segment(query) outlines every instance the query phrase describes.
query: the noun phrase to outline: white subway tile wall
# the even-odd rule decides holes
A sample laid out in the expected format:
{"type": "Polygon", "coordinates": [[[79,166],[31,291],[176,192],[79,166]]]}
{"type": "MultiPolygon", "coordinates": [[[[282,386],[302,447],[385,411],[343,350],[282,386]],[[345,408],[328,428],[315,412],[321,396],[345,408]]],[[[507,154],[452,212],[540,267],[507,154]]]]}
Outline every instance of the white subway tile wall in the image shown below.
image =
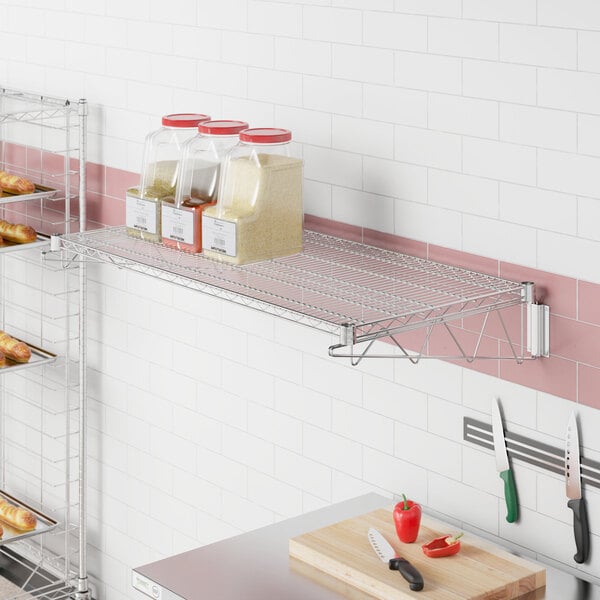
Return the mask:
{"type": "MultiPolygon", "coordinates": [[[[90,160],[137,173],[144,137],[166,112],[201,111],[218,118],[246,119],[252,126],[283,126],[294,130],[295,150],[304,160],[306,213],[600,283],[600,6],[589,0],[287,0],[174,1],[52,0],[43,3],[0,0],[0,78],[5,86],[90,100],[90,160]]],[[[455,520],[501,536],[525,550],[572,566],[573,535],[559,477],[514,462],[523,515],[517,525],[507,525],[502,490],[491,453],[463,442],[460,427],[464,413],[488,421],[491,396],[501,397],[508,428],[560,446],[566,419],[573,403],[447,363],[371,362],[357,367],[326,357],[331,338],[236,305],[110,267],[90,266],[90,569],[100,600],[140,600],[130,586],[129,568],[371,490],[393,497],[404,492],[455,520]]],[[[10,302],[32,302],[26,286],[40,266],[9,259],[5,273],[14,285],[10,302]]],[[[579,405],[585,452],[598,453],[598,412],[579,405]]],[[[600,492],[588,489],[590,507],[600,511],[600,492]]],[[[600,578],[599,558],[580,569],[600,578]]],[[[600,522],[591,518],[594,548],[600,543],[600,522]]]]}
{"type": "MultiPolygon", "coordinates": [[[[100,474],[92,480],[92,573],[105,598],[138,598],[123,575],[116,577],[105,565],[124,560],[128,568],[369,491],[376,491],[391,498],[405,492],[457,523],[466,523],[485,534],[499,535],[524,552],[572,566],[573,536],[561,478],[515,460],[514,464],[522,515],[518,525],[506,525],[502,485],[492,453],[462,440],[462,417],[466,415],[488,422],[492,396],[500,397],[508,429],[560,447],[572,402],[448,363],[424,362],[416,366],[398,360],[388,369],[367,364],[356,367],[325,356],[332,337],[246,308],[214,300],[140,275],[121,277],[115,268],[89,266],[99,296],[90,312],[91,337],[104,349],[103,362],[132,364],[154,336],[160,337],[146,361],[144,378],[91,359],[90,391],[98,410],[92,412],[91,424],[100,445],[92,444],[93,470],[100,474]],[[191,331],[200,347],[203,335],[213,340],[211,354],[176,340],[185,329],[191,331]],[[128,332],[123,341],[107,336],[104,328],[108,317],[128,332]],[[150,305],[145,318],[130,326],[130,307],[150,305]],[[173,528],[169,514],[186,514],[186,527],[173,528]],[[114,297],[112,317],[107,316],[103,298],[114,297]],[[123,510],[141,513],[123,523],[123,510]],[[130,545],[131,552],[123,553],[111,543],[130,545]],[[548,527],[552,519],[561,521],[556,527],[548,527]],[[159,315],[164,328],[157,332],[159,315]]],[[[586,456],[600,452],[597,440],[598,411],[580,406],[581,433],[586,456]]],[[[587,488],[590,509],[600,504],[600,492],[587,488]]],[[[591,519],[593,543],[597,543],[600,524],[591,519]]],[[[582,568],[591,576],[599,575],[594,562],[582,568]]]]}

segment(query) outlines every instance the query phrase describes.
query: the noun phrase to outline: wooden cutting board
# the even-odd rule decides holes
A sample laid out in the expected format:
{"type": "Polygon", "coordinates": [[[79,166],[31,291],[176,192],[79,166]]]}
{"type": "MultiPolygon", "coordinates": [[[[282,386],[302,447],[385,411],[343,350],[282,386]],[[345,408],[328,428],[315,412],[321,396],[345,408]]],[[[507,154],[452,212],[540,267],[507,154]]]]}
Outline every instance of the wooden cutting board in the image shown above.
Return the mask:
{"type": "Polygon", "coordinates": [[[290,556],[330,575],[376,598],[388,600],[402,600],[418,598],[422,600],[511,600],[545,586],[546,570],[540,565],[516,556],[477,536],[467,533],[461,539],[461,551],[454,556],[439,558],[429,558],[422,553],[421,545],[436,537],[459,532],[453,527],[423,514],[418,539],[410,545],[398,540],[394,527],[391,508],[381,509],[290,539],[289,546],[290,556]],[[391,571],[374,553],[367,537],[369,526],[378,529],[401,556],[409,560],[422,574],[425,586],[421,592],[411,591],[403,577],[396,571],[391,571]]]}

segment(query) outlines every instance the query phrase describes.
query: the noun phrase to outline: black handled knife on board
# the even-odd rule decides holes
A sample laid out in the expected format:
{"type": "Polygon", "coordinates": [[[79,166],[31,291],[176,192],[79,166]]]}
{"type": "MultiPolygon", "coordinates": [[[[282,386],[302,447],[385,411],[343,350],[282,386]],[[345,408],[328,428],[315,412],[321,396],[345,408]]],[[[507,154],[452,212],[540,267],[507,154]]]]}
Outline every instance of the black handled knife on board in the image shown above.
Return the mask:
{"type": "Polygon", "coordinates": [[[575,562],[583,563],[588,559],[590,543],[589,531],[585,499],[582,496],[579,437],[576,416],[573,411],[568,422],[565,450],[565,468],[566,494],[569,499],[567,505],[573,512],[573,519],[574,533],[577,551],[574,557],[575,562]]]}
{"type": "Polygon", "coordinates": [[[398,556],[394,549],[379,531],[373,528],[369,528],[368,533],[368,539],[375,553],[383,563],[387,563],[390,570],[397,570],[409,584],[411,591],[421,591],[425,585],[422,577],[418,570],[407,560],[398,556]]]}

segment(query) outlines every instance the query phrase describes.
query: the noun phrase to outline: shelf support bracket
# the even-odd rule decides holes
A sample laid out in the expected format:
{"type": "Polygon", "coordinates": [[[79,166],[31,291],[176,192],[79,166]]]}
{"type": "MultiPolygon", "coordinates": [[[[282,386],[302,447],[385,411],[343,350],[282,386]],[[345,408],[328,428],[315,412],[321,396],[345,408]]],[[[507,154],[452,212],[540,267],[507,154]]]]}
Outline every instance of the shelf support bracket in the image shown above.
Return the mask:
{"type": "Polygon", "coordinates": [[[482,359],[513,360],[518,364],[544,356],[549,356],[549,307],[534,301],[534,284],[527,281],[522,284],[521,299],[521,342],[515,342],[512,338],[501,310],[495,310],[505,338],[498,340],[507,343],[509,350],[508,355],[499,351],[498,354],[488,355],[479,354],[491,311],[486,312],[474,343],[474,348],[469,352],[446,320],[441,319],[436,322],[426,326],[426,333],[420,349],[415,352],[410,352],[405,349],[403,343],[396,338],[397,332],[387,331],[387,336],[382,334],[365,340],[358,334],[354,325],[346,323],[341,326],[339,343],[329,347],[329,356],[337,358],[350,358],[351,366],[356,366],[365,358],[390,358],[407,359],[414,364],[418,364],[422,358],[465,361],[469,363],[482,359]],[[436,326],[445,330],[458,351],[457,355],[448,355],[428,354],[427,349],[433,330],[436,326]],[[371,349],[375,340],[385,337],[399,349],[400,353],[373,353],[371,349]],[[529,354],[525,356],[525,346],[529,354]],[[527,318],[527,323],[525,328],[525,314],[527,318]]]}

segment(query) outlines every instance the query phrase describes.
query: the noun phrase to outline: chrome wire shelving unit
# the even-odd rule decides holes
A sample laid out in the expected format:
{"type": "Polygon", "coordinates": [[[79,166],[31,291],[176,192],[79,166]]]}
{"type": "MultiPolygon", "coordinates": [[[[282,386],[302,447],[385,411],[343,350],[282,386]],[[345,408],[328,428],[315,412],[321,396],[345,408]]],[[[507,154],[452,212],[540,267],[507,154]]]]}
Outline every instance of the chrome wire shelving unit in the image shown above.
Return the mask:
{"type": "Polygon", "coordinates": [[[33,194],[14,196],[4,194],[0,199],[0,219],[32,226],[38,234],[37,241],[28,244],[0,246],[0,328],[31,346],[33,355],[28,364],[12,364],[0,370],[0,490],[48,518],[54,525],[29,536],[0,539],[0,597],[4,600],[40,599],[45,600],[89,600],[86,557],[86,451],[85,428],[86,411],[85,380],[81,373],[84,345],[80,333],[85,331],[82,287],[85,283],[85,265],[75,264],[68,269],[50,253],[51,236],[85,229],[85,176],[87,104],[85,100],[72,101],[0,87],[0,170],[25,177],[36,184],[33,194]]]}
{"type": "Polygon", "coordinates": [[[112,227],[63,237],[61,241],[64,248],[90,259],[110,263],[244,305],[340,336],[340,342],[329,347],[330,356],[349,357],[355,364],[365,357],[393,356],[417,362],[422,358],[442,358],[427,351],[434,328],[444,327],[458,349],[457,355],[442,357],[470,361],[480,358],[508,358],[519,362],[536,356],[547,355],[547,308],[534,302],[533,284],[515,282],[310,231],[305,231],[303,252],[292,256],[241,266],[232,266],[127,236],[124,227],[112,227]],[[490,313],[497,313],[510,350],[506,355],[485,356],[479,351],[490,313]],[[479,331],[475,336],[475,348],[467,350],[453,327],[465,318],[483,315],[479,331]],[[514,307],[521,307],[519,340],[513,340],[501,312],[514,307]],[[408,350],[399,336],[417,330],[425,331],[418,349],[408,350]],[[372,352],[373,342],[384,339],[394,344],[390,352],[385,354],[372,352]],[[533,321],[542,323],[538,329],[530,330],[533,321]],[[526,338],[529,352],[526,356],[526,338]]]}

